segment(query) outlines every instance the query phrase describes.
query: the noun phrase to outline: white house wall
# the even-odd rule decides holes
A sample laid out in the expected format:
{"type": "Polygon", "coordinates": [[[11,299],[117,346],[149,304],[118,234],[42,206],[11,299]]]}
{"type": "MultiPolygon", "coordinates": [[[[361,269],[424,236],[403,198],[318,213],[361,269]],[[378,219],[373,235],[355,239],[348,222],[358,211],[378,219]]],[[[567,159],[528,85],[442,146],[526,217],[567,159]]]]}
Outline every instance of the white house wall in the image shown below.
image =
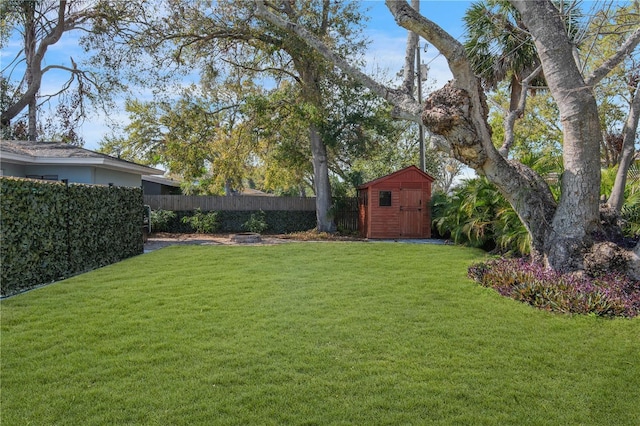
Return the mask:
{"type": "Polygon", "coordinates": [[[105,185],[112,183],[117,186],[136,187],[141,187],[142,184],[141,175],[106,169],[95,168],[95,183],[105,185]]]}
{"type": "Polygon", "coordinates": [[[78,183],[93,184],[93,176],[92,167],[76,167],[60,166],[38,165],[31,165],[29,166],[25,166],[25,173],[23,177],[32,176],[57,176],[59,181],[66,179],[71,183],[78,183]]]}
{"type": "Polygon", "coordinates": [[[1,169],[3,176],[25,177],[32,176],[36,177],[39,176],[57,177],[58,182],[67,179],[70,183],[93,184],[107,185],[111,183],[117,186],[136,187],[142,187],[141,175],[125,172],[98,168],[90,166],[41,165],[22,165],[10,163],[2,163],[1,169]]]}
{"type": "Polygon", "coordinates": [[[9,163],[1,163],[1,175],[6,176],[23,177],[26,175],[25,170],[25,166],[17,164],[9,163]]]}

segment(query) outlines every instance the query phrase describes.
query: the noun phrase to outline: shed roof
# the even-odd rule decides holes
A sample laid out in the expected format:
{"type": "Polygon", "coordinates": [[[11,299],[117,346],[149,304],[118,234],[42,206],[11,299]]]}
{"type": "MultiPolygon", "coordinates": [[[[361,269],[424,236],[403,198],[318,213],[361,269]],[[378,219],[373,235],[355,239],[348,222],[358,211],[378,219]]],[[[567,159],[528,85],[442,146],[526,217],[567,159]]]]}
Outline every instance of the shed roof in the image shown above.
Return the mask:
{"type": "Polygon", "coordinates": [[[162,170],[142,165],[103,154],[70,144],[55,142],[45,142],[23,141],[0,140],[0,159],[5,162],[17,164],[42,165],[94,166],[144,175],[155,175],[165,173],[162,170]]]}
{"type": "Polygon", "coordinates": [[[394,179],[400,177],[400,176],[409,172],[417,172],[425,179],[431,182],[435,181],[435,178],[425,172],[421,171],[418,167],[412,165],[405,168],[371,181],[358,186],[358,189],[364,189],[369,187],[383,182],[387,180],[394,179]]]}

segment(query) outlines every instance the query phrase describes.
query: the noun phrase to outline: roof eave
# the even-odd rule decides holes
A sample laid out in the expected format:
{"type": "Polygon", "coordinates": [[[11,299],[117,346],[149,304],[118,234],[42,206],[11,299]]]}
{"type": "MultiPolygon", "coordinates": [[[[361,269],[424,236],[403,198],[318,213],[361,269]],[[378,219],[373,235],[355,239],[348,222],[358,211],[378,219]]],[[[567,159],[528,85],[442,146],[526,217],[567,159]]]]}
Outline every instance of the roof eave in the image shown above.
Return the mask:
{"type": "Polygon", "coordinates": [[[2,161],[5,162],[24,165],[55,165],[78,166],[98,166],[105,169],[141,174],[142,175],[152,175],[163,174],[164,170],[153,168],[148,166],[140,165],[133,163],[127,163],[117,160],[108,158],[86,157],[72,157],[68,158],[52,157],[30,156],[23,155],[7,152],[2,152],[2,161]]]}
{"type": "Polygon", "coordinates": [[[424,176],[424,177],[434,183],[435,178],[428,173],[424,172],[414,165],[412,165],[396,171],[387,175],[381,177],[368,182],[361,185],[356,188],[358,190],[367,188],[371,186],[376,185],[382,182],[392,178],[400,174],[405,173],[411,169],[414,169],[424,176]]]}

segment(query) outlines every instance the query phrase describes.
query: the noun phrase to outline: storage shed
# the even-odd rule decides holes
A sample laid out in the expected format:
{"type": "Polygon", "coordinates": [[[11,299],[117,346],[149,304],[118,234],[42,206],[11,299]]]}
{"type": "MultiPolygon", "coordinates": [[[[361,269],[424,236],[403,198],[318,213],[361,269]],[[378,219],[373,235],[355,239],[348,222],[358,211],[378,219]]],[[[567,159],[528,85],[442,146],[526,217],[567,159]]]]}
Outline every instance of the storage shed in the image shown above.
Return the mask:
{"type": "Polygon", "coordinates": [[[414,166],[406,168],[364,184],[358,187],[358,222],[360,234],[366,238],[388,239],[405,238],[431,238],[431,216],[430,211],[431,189],[433,177],[414,166]]]}

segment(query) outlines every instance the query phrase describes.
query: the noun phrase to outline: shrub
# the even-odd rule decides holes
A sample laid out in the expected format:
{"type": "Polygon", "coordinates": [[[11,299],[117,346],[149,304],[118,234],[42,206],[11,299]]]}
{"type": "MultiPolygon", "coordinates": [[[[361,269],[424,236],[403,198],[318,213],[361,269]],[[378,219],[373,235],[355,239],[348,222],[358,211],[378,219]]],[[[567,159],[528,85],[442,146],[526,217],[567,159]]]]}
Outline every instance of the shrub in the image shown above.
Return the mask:
{"type": "MultiPolygon", "coordinates": [[[[316,225],[316,220],[315,211],[264,211],[265,221],[268,226],[269,232],[276,234],[296,232],[306,230],[312,228],[316,225]]],[[[241,232],[244,230],[243,226],[250,218],[255,211],[216,211],[218,226],[215,232],[241,232]]],[[[168,221],[166,232],[175,233],[185,233],[194,232],[193,227],[189,225],[189,220],[184,220],[185,217],[193,216],[196,212],[192,210],[190,211],[175,211],[175,216],[168,221]]]]}
{"type": "Polygon", "coordinates": [[[193,216],[185,217],[182,218],[182,222],[189,225],[198,233],[212,233],[216,231],[219,227],[218,217],[217,212],[202,212],[201,209],[196,209],[193,216]]]}
{"type": "Polygon", "coordinates": [[[504,296],[527,303],[535,307],[549,311],[565,313],[590,314],[607,317],[621,316],[634,317],[640,314],[640,283],[620,274],[609,274],[594,278],[572,274],[562,274],[545,268],[541,265],[529,262],[524,259],[499,259],[473,265],[468,269],[468,275],[483,286],[494,289],[504,296]]]}
{"type": "Polygon", "coordinates": [[[517,255],[525,255],[529,253],[530,247],[530,236],[515,212],[506,200],[492,184],[485,178],[468,179],[453,190],[450,196],[436,192],[432,198],[432,210],[433,226],[439,235],[451,238],[456,243],[517,255]]]}
{"type": "Polygon", "coordinates": [[[248,230],[246,231],[257,233],[261,233],[267,230],[269,226],[266,221],[265,213],[261,209],[260,211],[253,213],[247,221],[242,225],[243,229],[248,230]]]}
{"type": "Polygon", "coordinates": [[[143,196],[140,188],[109,187],[92,185],[72,184],[68,186],[61,182],[50,182],[4,177],[0,177],[0,224],[2,239],[0,246],[0,262],[2,266],[0,280],[0,294],[5,296],[119,261],[143,252],[142,227],[143,223],[143,196]]]}
{"type": "Polygon", "coordinates": [[[621,216],[623,220],[623,231],[626,236],[631,237],[637,237],[640,233],[640,204],[634,204],[627,201],[623,207],[621,212],[621,216]]]}
{"type": "Polygon", "coordinates": [[[167,210],[160,209],[151,211],[151,227],[152,231],[157,232],[168,232],[170,223],[176,216],[175,212],[167,210]]]}

